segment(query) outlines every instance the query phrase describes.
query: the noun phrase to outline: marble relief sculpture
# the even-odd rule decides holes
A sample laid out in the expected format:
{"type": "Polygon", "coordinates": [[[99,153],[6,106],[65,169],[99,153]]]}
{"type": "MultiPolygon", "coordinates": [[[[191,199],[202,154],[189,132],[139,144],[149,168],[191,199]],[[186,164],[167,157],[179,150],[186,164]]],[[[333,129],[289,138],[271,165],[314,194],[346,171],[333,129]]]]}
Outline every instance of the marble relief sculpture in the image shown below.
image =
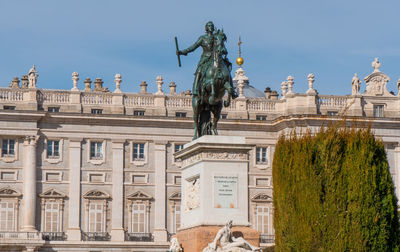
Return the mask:
{"type": "Polygon", "coordinates": [[[209,243],[207,247],[203,249],[203,252],[244,252],[257,251],[261,251],[261,249],[257,247],[253,246],[249,243],[242,237],[235,238],[232,234],[231,227],[232,229],[232,220],[230,220],[219,230],[212,243],[209,243]],[[217,245],[219,241],[219,246],[217,245]]]}
{"type": "Polygon", "coordinates": [[[187,193],[185,198],[186,206],[186,210],[191,210],[199,207],[200,205],[200,179],[198,178],[191,181],[187,181],[187,193]]]}

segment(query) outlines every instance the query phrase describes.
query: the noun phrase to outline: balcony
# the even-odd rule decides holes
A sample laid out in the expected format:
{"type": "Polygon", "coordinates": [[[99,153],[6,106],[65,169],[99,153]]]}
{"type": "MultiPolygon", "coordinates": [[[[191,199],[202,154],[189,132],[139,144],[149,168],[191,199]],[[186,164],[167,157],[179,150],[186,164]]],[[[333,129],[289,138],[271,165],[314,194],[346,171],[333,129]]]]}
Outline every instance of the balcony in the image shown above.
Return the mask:
{"type": "Polygon", "coordinates": [[[0,232],[0,239],[40,239],[39,237],[39,233],[37,232],[0,232]]]}
{"type": "Polygon", "coordinates": [[[46,241],[62,241],[66,240],[66,236],[64,232],[43,232],[42,235],[42,239],[46,241]]]}
{"type": "Polygon", "coordinates": [[[274,243],[275,241],[275,236],[273,235],[265,234],[261,234],[260,237],[260,243],[274,243]]]}
{"type": "Polygon", "coordinates": [[[151,233],[127,233],[126,238],[127,241],[132,241],[147,242],[151,242],[153,241],[153,237],[151,233]]]}
{"type": "Polygon", "coordinates": [[[110,235],[106,232],[83,232],[82,235],[82,240],[87,241],[109,241],[110,239],[110,235]]]}

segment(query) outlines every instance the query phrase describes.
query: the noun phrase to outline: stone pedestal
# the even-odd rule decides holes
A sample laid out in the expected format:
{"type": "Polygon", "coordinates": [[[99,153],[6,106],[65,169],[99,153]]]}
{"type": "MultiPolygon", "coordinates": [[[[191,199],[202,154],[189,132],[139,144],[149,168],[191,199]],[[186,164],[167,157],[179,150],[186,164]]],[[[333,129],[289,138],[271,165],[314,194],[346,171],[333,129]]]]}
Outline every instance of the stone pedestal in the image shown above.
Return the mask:
{"type": "MultiPolygon", "coordinates": [[[[217,233],[221,226],[200,226],[179,231],[176,236],[180,244],[184,251],[197,252],[201,252],[207,245],[213,241],[217,233]]],[[[245,226],[236,226],[232,228],[232,232],[235,237],[242,237],[248,242],[254,246],[259,246],[260,233],[255,230],[245,226]]]]}
{"type": "Polygon", "coordinates": [[[246,235],[243,238],[252,240],[254,245],[258,246],[259,240],[259,233],[249,227],[248,200],[248,152],[253,146],[245,143],[245,137],[219,136],[204,136],[185,145],[184,149],[174,156],[182,160],[182,182],[181,227],[177,234],[178,239],[185,251],[201,251],[208,243],[212,242],[218,230],[230,220],[233,220],[234,230],[239,231],[246,235]]]}

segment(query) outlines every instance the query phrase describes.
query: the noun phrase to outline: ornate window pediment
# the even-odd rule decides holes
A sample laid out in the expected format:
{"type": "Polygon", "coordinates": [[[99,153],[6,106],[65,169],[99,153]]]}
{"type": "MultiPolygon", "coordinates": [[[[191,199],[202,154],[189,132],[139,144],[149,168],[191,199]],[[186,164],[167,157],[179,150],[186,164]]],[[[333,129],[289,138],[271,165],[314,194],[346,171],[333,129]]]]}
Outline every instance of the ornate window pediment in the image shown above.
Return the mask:
{"type": "Polygon", "coordinates": [[[174,193],[169,196],[169,200],[176,201],[181,201],[181,192],[176,192],[174,193]]]}
{"type": "Polygon", "coordinates": [[[250,199],[254,202],[272,202],[273,198],[264,193],[260,193],[255,195],[250,199]]]}
{"type": "Polygon", "coordinates": [[[40,194],[39,193],[39,197],[44,198],[66,198],[66,195],[62,193],[55,189],[50,189],[46,191],[40,194]]]}
{"type": "Polygon", "coordinates": [[[140,191],[137,191],[137,192],[130,194],[132,195],[127,196],[127,199],[132,200],[138,200],[147,201],[145,200],[149,201],[152,200],[152,197],[140,191]]]}
{"type": "Polygon", "coordinates": [[[20,193],[13,189],[9,187],[5,187],[0,189],[0,197],[11,197],[15,198],[16,197],[20,197],[21,195],[20,193]]]}
{"type": "Polygon", "coordinates": [[[104,192],[97,190],[93,190],[89,191],[82,196],[86,199],[109,199],[110,197],[110,195],[104,192]]]}

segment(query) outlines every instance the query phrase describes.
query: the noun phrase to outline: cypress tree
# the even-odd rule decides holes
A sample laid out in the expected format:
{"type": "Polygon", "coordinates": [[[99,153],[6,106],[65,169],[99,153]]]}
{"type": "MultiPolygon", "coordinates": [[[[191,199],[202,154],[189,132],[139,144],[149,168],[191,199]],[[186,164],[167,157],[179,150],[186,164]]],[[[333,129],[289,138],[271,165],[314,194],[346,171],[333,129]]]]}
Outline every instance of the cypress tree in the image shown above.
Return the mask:
{"type": "Polygon", "coordinates": [[[348,129],[331,126],[326,129],[322,129],[314,135],[309,132],[300,136],[293,133],[288,137],[281,136],[276,146],[273,165],[274,207],[274,223],[275,229],[276,251],[399,251],[399,223],[397,211],[397,201],[386,155],[382,141],[376,139],[370,129],[348,129]]]}

